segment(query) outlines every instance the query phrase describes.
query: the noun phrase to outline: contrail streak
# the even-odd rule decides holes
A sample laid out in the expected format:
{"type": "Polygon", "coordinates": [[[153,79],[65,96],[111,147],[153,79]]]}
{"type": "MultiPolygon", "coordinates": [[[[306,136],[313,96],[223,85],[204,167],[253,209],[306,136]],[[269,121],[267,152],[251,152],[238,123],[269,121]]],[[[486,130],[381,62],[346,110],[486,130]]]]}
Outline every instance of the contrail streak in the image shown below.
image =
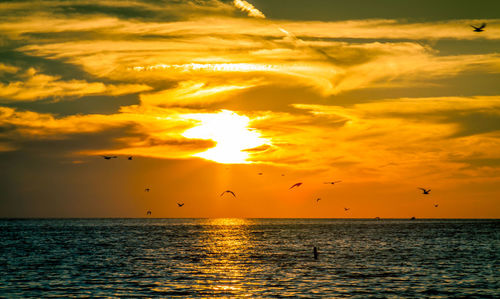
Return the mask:
{"type": "Polygon", "coordinates": [[[241,10],[242,11],[247,12],[249,16],[259,18],[266,18],[264,14],[260,11],[257,9],[251,4],[246,1],[242,0],[234,0],[233,2],[234,6],[241,10]]]}

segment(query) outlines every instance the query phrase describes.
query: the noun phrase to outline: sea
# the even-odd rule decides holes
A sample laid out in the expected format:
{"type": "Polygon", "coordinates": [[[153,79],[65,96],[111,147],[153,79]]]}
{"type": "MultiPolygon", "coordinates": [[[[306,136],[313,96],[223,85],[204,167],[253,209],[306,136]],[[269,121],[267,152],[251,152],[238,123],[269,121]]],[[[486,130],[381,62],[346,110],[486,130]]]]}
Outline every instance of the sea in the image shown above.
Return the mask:
{"type": "Polygon", "coordinates": [[[199,297],[222,298],[285,298],[495,298],[500,298],[500,220],[377,219],[146,219],[0,219],[0,298],[99,297],[195,298],[199,297]],[[318,257],[314,258],[313,247],[317,247],[318,257]]]}

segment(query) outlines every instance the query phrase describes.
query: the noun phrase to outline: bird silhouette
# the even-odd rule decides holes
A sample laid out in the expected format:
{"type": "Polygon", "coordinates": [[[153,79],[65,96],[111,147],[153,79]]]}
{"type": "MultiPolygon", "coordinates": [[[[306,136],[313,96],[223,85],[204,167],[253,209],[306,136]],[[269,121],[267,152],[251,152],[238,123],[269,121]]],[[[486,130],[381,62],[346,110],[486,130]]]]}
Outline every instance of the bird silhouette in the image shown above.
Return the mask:
{"type": "Polygon", "coordinates": [[[220,196],[222,197],[225,193],[229,193],[232,194],[236,199],[236,196],[234,192],[230,190],[225,190],[227,191],[222,192],[220,196]]]}
{"type": "Polygon", "coordinates": [[[422,190],[423,193],[421,194],[427,194],[425,195],[430,194],[428,193],[432,190],[430,189],[421,188],[419,187],[418,189],[422,190]]]}
{"type": "Polygon", "coordinates": [[[145,188],[144,190],[145,192],[149,192],[150,190],[150,188],[145,188]]]}
{"type": "Polygon", "coordinates": [[[285,176],[285,174],[281,174],[281,176],[285,176]]]}
{"type": "Polygon", "coordinates": [[[130,156],[129,155],[128,160],[132,160],[133,158],[134,157],[130,156]]]}
{"type": "Polygon", "coordinates": [[[302,182],[298,182],[300,183],[297,183],[291,186],[289,189],[291,189],[295,187],[298,187],[302,185],[302,182]]]}
{"type": "Polygon", "coordinates": [[[263,173],[261,172],[259,173],[257,174],[259,175],[263,175],[263,173]]]}
{"type": "Polygon", "coordinates": [[[147,211],[147,215],[151,215],[152,214],[151,211],[147,211]]]}
{"type": "Polygon", "coordinates": [[[321,199],[322,198],[318,198],[317,197],[316,202],[319,202],[321,199]]]}
{"type": "Polygon", "coordinates": [[[182,207],[184,204],[185,203],[177,203],[178,207],[182,207]]]}
{"type": "Polygon", "coordinates": [[[434,204],[434,208],[435,206],[436,208],[440,205],[438,204],[434,204]]]}
{"type": "Polygon", "coordinates": [[[472,25],[469,25],[475,29],[472,31],[477,32],[483,32],[485,27],[486,27],[486,23],[482,23],[481,26],[477,27],[472,25]]]}
{"type": "Polygon", "coordinates": [[[340,181],[336,181],[324,182],[324,184],[330,184],[334,185],[336,183],[343,182],[339,180],[340,181]]]}
{"type": "Polygon", "coordinates": [[[350,210],[350,208],[346,208],[344,207],[345,212],[346,211],[350,210]]]}
{"type": "Polygon", "coordinates": [[[117,156],[102,156],[105,160],[109,160],[113,158],[117,158],[117,156]]]}

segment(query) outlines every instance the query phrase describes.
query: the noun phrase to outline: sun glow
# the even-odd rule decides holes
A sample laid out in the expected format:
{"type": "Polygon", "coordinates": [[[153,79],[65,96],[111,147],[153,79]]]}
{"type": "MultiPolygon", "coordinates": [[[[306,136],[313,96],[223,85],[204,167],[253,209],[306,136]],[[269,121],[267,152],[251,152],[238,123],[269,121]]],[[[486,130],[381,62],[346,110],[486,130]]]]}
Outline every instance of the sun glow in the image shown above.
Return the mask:
{"type": "Polygon", "coordinates": [[[261,137],[259,133],[248,128],[250,120],[247,116],[242,116],[227,110],[223,110],[218,113],[196,114],[189,114],[184,116],[184,118],[197,120],[201,122],[198,126],[192,128],[185,131],[182,135],[187,138],[211,139],[216,142],[216,146],[200,153],[192,155],[220,163],[250,163],[248,160],[250,154],[245,150],[271,143],[269,141],[261,137]]]}

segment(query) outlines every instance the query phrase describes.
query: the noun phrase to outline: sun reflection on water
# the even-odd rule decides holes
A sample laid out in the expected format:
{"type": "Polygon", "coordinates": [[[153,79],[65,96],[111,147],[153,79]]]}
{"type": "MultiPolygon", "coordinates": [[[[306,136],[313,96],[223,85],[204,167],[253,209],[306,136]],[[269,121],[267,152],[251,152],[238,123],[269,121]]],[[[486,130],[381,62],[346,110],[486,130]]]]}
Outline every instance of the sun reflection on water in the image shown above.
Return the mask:
{"type": "Polygon", "coordinates": [[[208,219],[203,223],[208,228],[199,240],[200,246],[206,254],[207,258],[202,260],[199,271],[203,271],[208,277],[214,278],[209,282],[211,290],[226,291],[229,293],[242,292],[246,289],[242,283],[250,272],[250,268],[243,257],[248,255],[251,250],[251,238],[248,230],[248,226],[252,221],[247,219],[227,218],[222,218],[218,219],[208,219]]]}

